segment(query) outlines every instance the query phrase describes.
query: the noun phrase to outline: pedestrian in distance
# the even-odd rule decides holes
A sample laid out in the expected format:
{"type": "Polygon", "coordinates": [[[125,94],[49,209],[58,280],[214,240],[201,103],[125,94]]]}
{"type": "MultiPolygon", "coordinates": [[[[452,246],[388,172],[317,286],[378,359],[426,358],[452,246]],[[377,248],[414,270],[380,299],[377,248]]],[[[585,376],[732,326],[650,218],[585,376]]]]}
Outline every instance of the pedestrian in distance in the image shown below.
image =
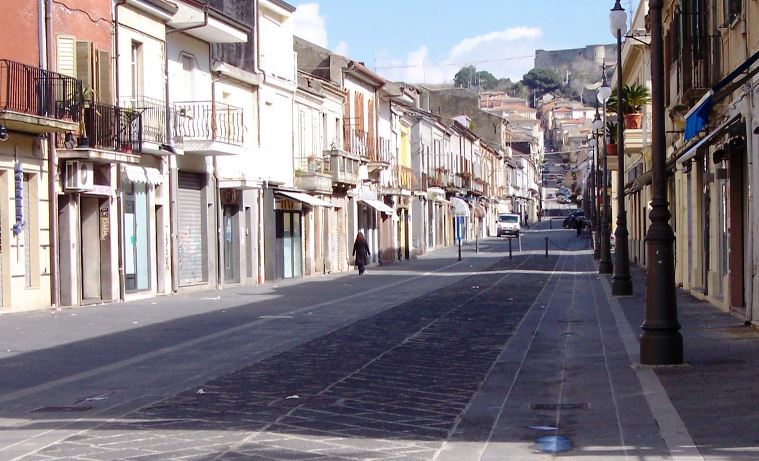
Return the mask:
{"type": "Polygon", "coordinates": [[[358,269],[360,276],[364,273],[368,260],[370,253],[368,244],[362,232],[359,232],[354,243],[353,250],[353,254],[355,257],[355,262],[358,269]]]}
{"type": "Polygon", "coordinates": [[[581,238],[582,232],[584,225],[584,220],[578,217],[575,221],[576,234],[577,238],[581,238]]]}

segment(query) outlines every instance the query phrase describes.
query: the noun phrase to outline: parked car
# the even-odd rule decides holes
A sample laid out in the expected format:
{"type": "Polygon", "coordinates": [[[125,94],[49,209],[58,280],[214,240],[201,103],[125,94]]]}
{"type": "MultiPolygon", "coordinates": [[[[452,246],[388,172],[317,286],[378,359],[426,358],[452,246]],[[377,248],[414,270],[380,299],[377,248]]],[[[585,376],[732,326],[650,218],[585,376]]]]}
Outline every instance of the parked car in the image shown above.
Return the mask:
{"type": "Polygon", "coordinates": [[[519,237],[520,232],[521,228],[520,223],[520,216],[517,214],[498,214],[497,231],[497,236],[500,237],[503,235],[519,237]]]}
{"type": "Polygon", "coordinates": [[[584,211],[580,210],[576,210],[571,213],[563,222],[563,228],[568,229],[575,228],[577,220],[584,220],[585,216],[584,211]]]}

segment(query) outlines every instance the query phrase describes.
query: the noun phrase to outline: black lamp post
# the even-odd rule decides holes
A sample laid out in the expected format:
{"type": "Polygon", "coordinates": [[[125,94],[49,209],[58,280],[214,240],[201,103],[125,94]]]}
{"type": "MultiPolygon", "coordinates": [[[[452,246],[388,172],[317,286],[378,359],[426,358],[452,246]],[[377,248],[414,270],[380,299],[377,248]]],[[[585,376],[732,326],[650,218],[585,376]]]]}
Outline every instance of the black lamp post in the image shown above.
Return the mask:
{"type": "Polygon", "coordinates": [[[601,143],[600,139],[603,134],[604,126],[598,108],[598,104],[596,104],[596,110],[595,117],[592,123],[593,137],[594,157],[592,170],[593,214],[593,222],[595,238],[594,243],[594,259],[599,260],[601,253],[600,245],[601,239],[601,206],[598,199],[599,195],[598,178],[599,180],[599,163],[601,143]]]}
{"type": "Polygon", "coordinates": [[[602,123],[604,127],[603,145],[604,149],[601,153],[603,161],[602,170],[603,176],[601,183],[602,192],[603,212],[601,216],[600,249],[599,274],[611,274],[613,270],[611,255],[611,245],[610,241],[611,229],[611,217],[608,194],[609,180],[606,150],[606,136],[605,132],[606,122],[606,104],[611,94],[611,89],[607,83],[605,65],[602,68],[603,75],[602,80],[602,86],[598,89],[597,98],[603,107],[603,119],[602,123]]]}
{"type": "Polygon", "coordinates": [[[615,237],[614,272],[611,284],[612,294],[616,296],[628,296],[633,294],[633,288],[630,273],[629,260],[627,218],[625,209],[624,190],[624,176],[625,172],[624,139],[623,98],[622,36],[627,32],[627,14],[620,4],[620,0],[616,0],[615,4],[609,15],[611,31],[616,36],[617,44],[617,96],[616,100],[618,117],[617,128],[617,158],[618,162],[617,175],[617,225],[615,231],[615,237]]]}
{"type": "Polygon", "coordinates": [[[648,266],[647,273],[645,320],[641,328],[640,349],[641,363],[651,365],[670,365],[683,363],[683,340],[677,318],[677,308],[674,271],[674,257],[673,248],[675,237],[669,222],[670,214],[666,195],[667,187],[666,171],[664,79],[664,62],[662,12],[663,0],[649,0],[649,15],[651,39],[652,116],[652,209],[649,214],[650,224],[646,236],[647,261],[651,262],[648,266]]]}

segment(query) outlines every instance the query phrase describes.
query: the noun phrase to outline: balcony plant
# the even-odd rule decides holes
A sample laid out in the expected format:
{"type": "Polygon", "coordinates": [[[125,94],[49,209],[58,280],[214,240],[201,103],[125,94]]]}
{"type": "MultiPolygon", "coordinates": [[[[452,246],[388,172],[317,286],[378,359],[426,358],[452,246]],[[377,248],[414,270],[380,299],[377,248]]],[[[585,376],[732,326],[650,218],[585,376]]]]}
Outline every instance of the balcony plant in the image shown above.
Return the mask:
{"type": "MultiPolygon", "coordinates": [[[[642,122],[642,107],[651,102],[651,96],[650,91],[646,86],[638,84],[623,85],[622,94],[622,108],[624,119],[625,127],[629,129],[637,129],[641,128],[642,122]]],[[[617,99],[616,90],[614,90],[606,105],[611,111],[616,111],[617,99]]]]}
{"type": "Polygon", "coordinates": [[[617,132],[618,128],[617,121],[613,119],[609,119],[606,123],[606,133],[607,137],[606,148],[606,154],[609,156],[617,156],[617,132]]]}

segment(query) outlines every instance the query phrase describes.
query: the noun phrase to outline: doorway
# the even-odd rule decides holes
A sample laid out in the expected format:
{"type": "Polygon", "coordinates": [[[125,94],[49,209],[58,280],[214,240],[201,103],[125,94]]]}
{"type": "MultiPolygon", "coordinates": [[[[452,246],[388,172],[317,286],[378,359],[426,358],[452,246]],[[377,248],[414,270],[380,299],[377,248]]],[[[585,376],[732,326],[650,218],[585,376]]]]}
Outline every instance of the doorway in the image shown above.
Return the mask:
{"type": "Polygon", "coordinates": [[[302,276],[302,251],[301,212],[297,211],[292,211],[276,210],[276,248],[281,249],[280,256],[281,266],[277,268],[277,278],[296,278],[302,276]]]}
{"type": "Polygon", "coordinates": [[[749,194],[745,190],[744,170],[745,166],[745,149],[741,149],[730,152],[729,169],[729,276],[730,307],[742,312],[746,307],[745,297],[744,269],[745,265],[744,251],[745,245],[744,238],[746,234],[744,224],[745,198],[749,194]]]}
{"type": "Polygon", "coordinates": [[[223,240],[224,262],[224,281],[236,283],[239,282],[239,252],[235,250],[239,239],[237,221],[237,205],[224,205],[222,222],[223,224],[223,240]]]}
{"type": "Polygon", "coordinates": [[[147,291],[150,287],[149,228],[147,185],[143,183],[124,182],[123,187],[124,193],[124,230],[123,239],[125,288],[127,292],[147,291]]]}
{"type": "Polygon", "coordinates": [[[82,303],[95,303],[110,300],[110,296],[107,295],[110,280],[110,212],[108,199],[95,196],[89,196],[81,195],[80,200],[80,217],[81,257],[80,262],[82,303]]]}

